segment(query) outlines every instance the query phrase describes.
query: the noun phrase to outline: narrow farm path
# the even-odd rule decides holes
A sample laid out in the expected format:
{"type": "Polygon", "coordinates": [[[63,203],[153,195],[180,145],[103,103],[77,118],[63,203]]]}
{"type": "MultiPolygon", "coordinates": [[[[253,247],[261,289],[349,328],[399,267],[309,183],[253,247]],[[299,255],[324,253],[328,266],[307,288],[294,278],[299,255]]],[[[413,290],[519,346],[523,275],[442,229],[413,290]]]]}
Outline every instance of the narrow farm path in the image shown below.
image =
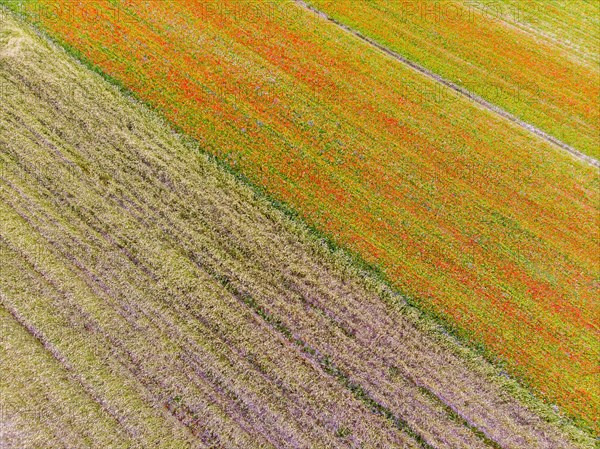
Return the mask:
{"type": "Polygon", "coordinates": [[[520,119],[514,115],[464,88],[448,80],[379,43],[373,39],[352,28],[302,0],[294,0],[298,5],[316,14],[326,20],[331,22],[340,28],[366,42],[391,57],[433,80],[466,97],[488,110],[516,124],[530,132],[559,147],[568,152],[576,158],[593,166],[600,167],[600,162],[596,159],[585,154],[535,126],[520,119]]]}

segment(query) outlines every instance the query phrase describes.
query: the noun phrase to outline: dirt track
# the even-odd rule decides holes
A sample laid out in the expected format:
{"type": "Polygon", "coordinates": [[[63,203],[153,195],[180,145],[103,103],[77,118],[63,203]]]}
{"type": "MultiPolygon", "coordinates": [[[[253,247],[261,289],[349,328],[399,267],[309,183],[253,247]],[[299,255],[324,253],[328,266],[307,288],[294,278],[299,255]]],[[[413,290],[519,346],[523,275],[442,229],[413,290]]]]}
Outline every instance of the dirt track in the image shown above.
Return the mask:
{"type": "Polygon", "coordinates": [[[596,167],[600,167],[600,162],[594,158],[585,154],[534,126],[520,119],[514,115],[460,86],[434,73],[422,66],[408,59],[348,26],[331,17],[325,13],[301,0],[293,0],[299,5],[306,9],[331,22],[347,32],[350,33],[418,72],[460,94],[470,99],[484,108],[516,124],[532,133],[557,146],[568,152],[576,158],[596,167]]]}

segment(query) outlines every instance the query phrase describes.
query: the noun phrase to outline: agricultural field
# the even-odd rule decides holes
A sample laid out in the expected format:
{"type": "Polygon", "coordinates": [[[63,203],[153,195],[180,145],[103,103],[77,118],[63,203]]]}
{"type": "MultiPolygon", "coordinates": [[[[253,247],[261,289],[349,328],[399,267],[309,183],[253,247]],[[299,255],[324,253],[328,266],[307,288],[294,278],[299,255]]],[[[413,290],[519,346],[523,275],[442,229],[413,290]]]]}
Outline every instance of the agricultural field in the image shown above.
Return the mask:
{"type": "Polygon", "coordinates": [[[397,0],[350,1],[310,0],[306,4],[314,7],[390,49],[495,104],[582,152],[600,159],[600,76],[598,68],[600,60],[600,3],[581,0],[505,0],[493,2],[466,0],[397,0]]]}
{"type": "Polygon", "coordinates": [[[4,3],[30,21],[167,118],[175,127],[196,139],[202,148],[243,174],[273,198],[290,206],[308,223],[380,270],[395,288],[460,335],[481,346],[488,355],[539,394],[585,426],[596,427],[600,409],[597,360],[600,355],[597,317],[600,313],[598,298],[599,179],[595,168],[457,94],[432,95],[439,85],[292,1],[239,2],[106,1],[60,2],[46,0],[4,3]]]}
{"type": "Polygon", "coordinates": [[[595,440],[452,336],[373,274],[358,268],[346,251],[332,249],[313,232],[172,128],[158,115],[93,72],[10,14],[0,18],[0,243],[1,409],[2,448],[199,448],[340,447],[389,448],[593,448],[595,440]]]}

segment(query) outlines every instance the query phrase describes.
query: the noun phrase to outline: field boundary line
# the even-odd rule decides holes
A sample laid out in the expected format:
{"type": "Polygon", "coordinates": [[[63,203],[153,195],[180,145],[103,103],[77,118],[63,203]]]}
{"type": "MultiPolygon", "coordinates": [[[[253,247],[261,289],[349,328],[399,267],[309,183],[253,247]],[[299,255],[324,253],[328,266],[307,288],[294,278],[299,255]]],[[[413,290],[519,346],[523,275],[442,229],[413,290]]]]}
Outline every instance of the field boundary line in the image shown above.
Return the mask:
{"type": "Polygon", "coordinates": [[[600,162],[593,157],[587,155],[531,124],[524,121],[509,112],[445,78],[412,61],[347,25],[330,16],[322,11],[311,5],[307,4],[305,0],[294,0],[294,2],[303,8],[312,12],[381,51],[396,60],[408,66],[414,70],[464,96],[488,110],[518,125],[522,128],[557,146],[570,153],[573,157],[600,169],[600,162]]]}

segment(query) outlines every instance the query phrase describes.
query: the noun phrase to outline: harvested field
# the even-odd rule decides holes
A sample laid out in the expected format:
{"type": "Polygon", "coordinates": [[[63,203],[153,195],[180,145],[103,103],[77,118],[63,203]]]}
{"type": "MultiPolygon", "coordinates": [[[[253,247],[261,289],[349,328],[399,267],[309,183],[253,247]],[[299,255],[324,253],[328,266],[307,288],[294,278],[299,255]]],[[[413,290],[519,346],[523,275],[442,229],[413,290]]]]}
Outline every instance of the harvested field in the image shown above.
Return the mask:
{"type": "MultiPolygon", "coordinates": [[[[309,4],[392,50],[491,102],[595,159],[600,159],[600,51],[600,3],[581,0],[558,0],[528,1],[506,0],[492,2],[465,0],[397,0],[351,1],[309,0],[309,4]]],[[[452,97],[442,87],[433,93],[442,101],[452,101],[452,97]]]]}
{"type": "Polygon", "coordinates": [[[0,321],[2,328],[1,390],[3,447],[110,448],[288,447],[301,448],[359,447],[404,448],[593,448],[593,439],[536,399],[501,372],[455,340],[374,277],[355,268],[341,251],[334,253],[299,222],[294,221],[167,126],[160,118],[9,16],[0,20],[0,255],[0,321]]]}
{"type": "Polygon", "coordinates": [[[595,317],[599,316],[598,287],[599,192],[597,170],[459,96],[441,102],[430,96],[436,84],[292,2],[193,2],[150,1],[61,3],[45,0],[22,3],[6,2],[135,93],[200,142],[203,148],[225,160],[278,200],[288,203],[310,223],[382,270],[396,288],[482,346],[540,394],[589,426],[600,416],[600,396],[597,390],[599,334],[595,317]]]}

